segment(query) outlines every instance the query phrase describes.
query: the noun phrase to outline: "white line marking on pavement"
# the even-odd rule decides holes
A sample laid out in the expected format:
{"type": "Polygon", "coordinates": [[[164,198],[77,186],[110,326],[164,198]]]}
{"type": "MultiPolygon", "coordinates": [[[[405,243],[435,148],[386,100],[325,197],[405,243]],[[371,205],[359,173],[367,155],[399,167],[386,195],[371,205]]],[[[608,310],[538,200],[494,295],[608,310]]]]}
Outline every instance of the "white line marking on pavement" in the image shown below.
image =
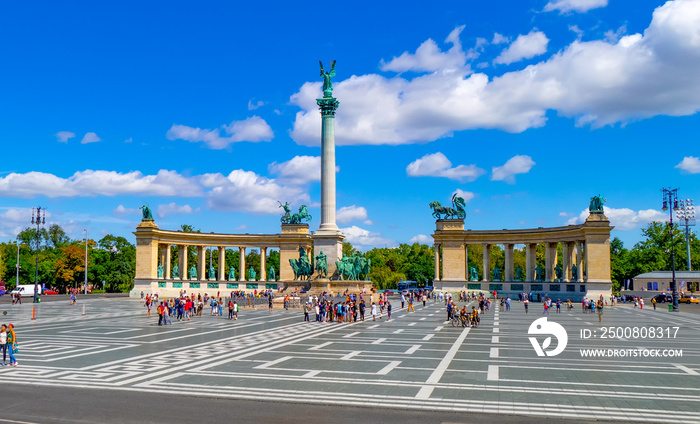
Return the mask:
{"type": "Polygon", "coordinates": [[[324,342],[324,343],[317,345],[314,346],[308,349],[309,350],[318,350],[322,348],[330,345],[334,343],[332,342],[324,342]]]}
{"type": "Polygon", "coordinates": [[[498,358],[499,356],[499,348],[490,348],[490,353],[489,357],[492,358],[498,358]]]}
{"type": "Polygon", "coordinates": [[[409,323],[408,326],[415,326],[416,324],[414,321],[413,323],[409,323]]]}
{"type": "Polygon", "coordinates": [[[439,331],[443,329],[445,327],[443,326],[439,326],[435,328],[434,331],[438,332],[439,331]]]}
{"type": "MultiPolygon", "coordinates": [[[[444,357],[426,381],[427,384],[434,384],[438,383],[454,358],[469,333],[470,328],[464,328],[462,332],[445,355],[444,357]]],[[[423,399],[429,398],[435,386],[425,386],[417,393],[416,398],[423,399]]]]}
{"type": "Polygon", "coordinates": [[[412,347],[406,350],[405,353],[406,354],[412,354],[418,350],[423,345],[412,345],[412,347]]]}
{"type": "Polygon", "coordinates": [[[428,334],[421,340],[427,341],[431,339],[431,338],[435,336],[435,334],[431,333],[429,334],[428,334]]]}
{"type": "Polygon", "coordinates": [[[492,336],[492,343],[497,343],[501,342],[499,340],[499,336],[492,336]]]}
{"type": "Polygon", "coordinates": [[[283,357],[257,366],[253,368],[256,369],[265,369],[273,365],[275,365],[293,358],[290,356],[285,356],[283,357]]]}
{"type": "Polygon", "coordinates": [[[499,328],[493,328],[493,333],[499,333],[499,328]]]}
{"type": "Polygon", "coordinates": [[[401,361],[393,361],[376,373],[379,375],[386,375],[395,368],[399,366],[401,363],[401,361]]]}
{"type": "Polygon", "coordinates": [[[388,339],[385,338],[380,338],[372,342],[370,343],[374,345],[380,344],[388,339]]]}
{"type": "Polygon", "coordinates": [[[342,337],[343,338],[350,338],[355,336],[361,333],[359,332],[352,332],[354,333],[350,333],[342,337]]]}
{"type": "Polygon", "coordinates": [[[497,365],[489,365],[488,368],[487,376],[487,380],[492,381],[498,381],[499,379],[499,366],[497,365]]]}
{"type": "Polygon", "coordinates": [[[322,371],[320,370],[312,370],[303,375],[302,374],[302,378],[311,378],[316,376],[322,371]]]}
{"type": "Polygon", "coordinates": [[[685,371],[687,374],[692,375],[700,375],[700,373],[699,373],[696,371],[683,365],[677,364],[673,364],[673,365],[681,370],[685,371]]]}
{"type": "Polygon", "coordinates": [[[424,317],[422,318],[420,318],[419,321],[423,321],[427,319],[424,317]]]}
{"type": "Polygon", "coordinates": [[[340,360],[348,360],[362,353],[361,351],[353,351],[341,357],[340,360]]]}
{"type": "Polygon", "coordinates": [[[403,329],[399,329],[397,330],[396,330],[392,333],[395,334],[399,334],[403,332],[405,330],[403,329]]]}
{"type": "Polygon", "coordinates": [[[369,329],[373,329],[379,327],[379,324],[377,324],[367,327],[369,329]]]}

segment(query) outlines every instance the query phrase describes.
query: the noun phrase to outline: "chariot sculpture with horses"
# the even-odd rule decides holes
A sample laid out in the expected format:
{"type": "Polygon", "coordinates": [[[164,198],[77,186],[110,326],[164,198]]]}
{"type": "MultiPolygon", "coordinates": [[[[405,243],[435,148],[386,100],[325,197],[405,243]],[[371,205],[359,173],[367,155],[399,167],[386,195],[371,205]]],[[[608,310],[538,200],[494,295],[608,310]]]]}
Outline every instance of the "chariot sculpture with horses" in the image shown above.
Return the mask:
{"type": "Polygon", "coordinates": [[[288,202],[282,203],[278,201],[279,207],[284,209],[284,214],[281,218],[281,222],[284,224],[301,224],[302,220],[311,221],[312,217],[308,212],[308,207],[305,205],[301,205],[297,213],[292,214],[288,202]]]}
{"type": "Polygon", "coordinates": [[[439,201],[434,201],[428,204],[433,211],[432,216],[438,219],[460,219],[464,219],[466,215],[465,207],[466,203],[462,197],[458,197],[456,193],[452,197],[452,207],[446,206],[442,206],[439,201]]]}

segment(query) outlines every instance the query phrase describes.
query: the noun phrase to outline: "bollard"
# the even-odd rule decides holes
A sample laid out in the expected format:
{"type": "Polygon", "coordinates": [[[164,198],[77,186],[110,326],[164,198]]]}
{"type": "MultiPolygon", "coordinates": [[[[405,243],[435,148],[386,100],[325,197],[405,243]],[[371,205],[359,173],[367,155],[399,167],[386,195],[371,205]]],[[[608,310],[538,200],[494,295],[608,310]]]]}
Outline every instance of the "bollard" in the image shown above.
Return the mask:
{"type": "Polygon", "coordinates": [[[85,304],[83,304],[83,308],[82,315],[84,316],[86,315],[85,308],[85,304]]]}
{"type": "Polygon", "coordinates": [[[669,311],[672,312],[673,310],[673,304],[671,304],[673,303],[669,304],[669,311]]]}
{"type": "Polygon", "coordinates": [[[33,307],[32,320],[35,320],[35,307],[33,307]]]}

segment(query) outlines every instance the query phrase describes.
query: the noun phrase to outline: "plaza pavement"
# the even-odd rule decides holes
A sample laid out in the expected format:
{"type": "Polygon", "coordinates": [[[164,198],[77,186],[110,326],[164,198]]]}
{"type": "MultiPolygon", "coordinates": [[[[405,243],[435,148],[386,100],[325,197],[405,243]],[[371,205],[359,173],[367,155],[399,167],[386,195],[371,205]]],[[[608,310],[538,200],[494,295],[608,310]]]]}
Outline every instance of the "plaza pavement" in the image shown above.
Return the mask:
{"type": "Polygon", "coordinates": [[[444,304],[430,301],[425,308],[417,304],[415,313],[408,313],[394,300],[394,319],[351,323],[303,323],[301,311],[242,309],[238,322],[209,316],[205,307],[203,317],[165,327],[156,327],[157,317],[146,317],[144,305],[133,299],[89,299],[71,307],[67,301],[37,304],[37,320],[31,321],[32,304],[0,305],[7,314],[0,321],[15,323],[20,346],[19,367],[0,367],[0,384],[4,392],[19,383],[78,390],[83,389],[211,398],[370,407],[402,411],[478,413],[557,419],[696,423],[700,421],[700,314],[683,312],[671,315],[666,308],[637,310],[628,304],[605,309],[604,324],[625,327],[678,326],[677,338],[604,340],[579,338],[580,329],[601,330],[596,315],[582,313],[579,305],[572,312],[552,313],[549,319],[563,325],[569,336],[568,347],[557,357],[537,357],[526,335],[531,322],[542,316],[541,304],[531,304],[529,315],[516,300],[510,312],[495,309],[483,315],[480,327],[472,329],[454,328],[445,322],[444,304]],[[684,349],[682,358],[582,358],[579,348],[665,348],[684,349]]]}

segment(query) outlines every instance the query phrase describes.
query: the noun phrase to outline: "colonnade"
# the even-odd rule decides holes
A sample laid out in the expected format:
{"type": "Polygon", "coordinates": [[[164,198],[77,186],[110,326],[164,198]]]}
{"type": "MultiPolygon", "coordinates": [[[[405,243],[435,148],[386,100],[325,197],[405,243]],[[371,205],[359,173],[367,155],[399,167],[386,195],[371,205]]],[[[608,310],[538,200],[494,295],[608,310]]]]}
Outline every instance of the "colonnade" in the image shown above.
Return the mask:
{"type": "MultiPolygon", "coordinates": [[[[536,281],[553,282],[558,279],[556,275],[556,267],[559,262],[557,256],[558,245],[562,244],[562,273],[561,282],[584,282],[585,259],[585,240],[557,242],[544,242],[545,248],[545,264],[544,268],[545,274],[542,280],[536,279],[536,252],[538,243],[523,243],[526,262],[524,273],[521,279],[516,279],[516,274],[514,266],[514,259],[515,243],[504,243],[505,264],[502,277],[498,281],[502,282],[521,281],[536,281]],[[576,278],[573,278],[572,268],[576,266],[576,278]]],[[[479,282],[493,282],[492,278],[491,249],[496,244],[482,243],[482,262],[483,275],[479,282]]],[[[441,281],[443,273],[441,274],[442,266],[441,244],[437,243],[434,245],[435,255],[435,281],[441,281]]],[[[465,270],[465,279],[469,280],[468,246],[476,244],[464,244],[465,270]]]]}
{"type": "MultiPolygon", "coordinates": [[[[228,273],[226,267],[226,250],[227,246],[214,246],[218,251],[218,268],[216,272],[215,278],[208,274],[208,268],[206,262],[205,250],[211,246],[178,244],[159,243],[159,265],[163,267],[163,274],[162,279],[167,279],[187,281],[193,280],[206,281],[233,281],[228,279],[228,273]],[[190,278],[189,271],[190,264],[188,264],[188,250],[191,248],[197,248],[197,278],[190,278]],[[178,259],[179,277],[172,278],[171,259],[172,246],[177,246],[178,250],[178,259]]],[[[247,277],[246,262],[246,255],[247,247],[243,246],[235,246],[239,251],[239,262],[238,266],[239,274],[237,281],[246,281],[247,277]]],[[[259,248],[260,254],[260,270],[256,270],[259,281],[267,281],[267,274],[266,263],[268,246],[263,246],[259,248]]]]}

